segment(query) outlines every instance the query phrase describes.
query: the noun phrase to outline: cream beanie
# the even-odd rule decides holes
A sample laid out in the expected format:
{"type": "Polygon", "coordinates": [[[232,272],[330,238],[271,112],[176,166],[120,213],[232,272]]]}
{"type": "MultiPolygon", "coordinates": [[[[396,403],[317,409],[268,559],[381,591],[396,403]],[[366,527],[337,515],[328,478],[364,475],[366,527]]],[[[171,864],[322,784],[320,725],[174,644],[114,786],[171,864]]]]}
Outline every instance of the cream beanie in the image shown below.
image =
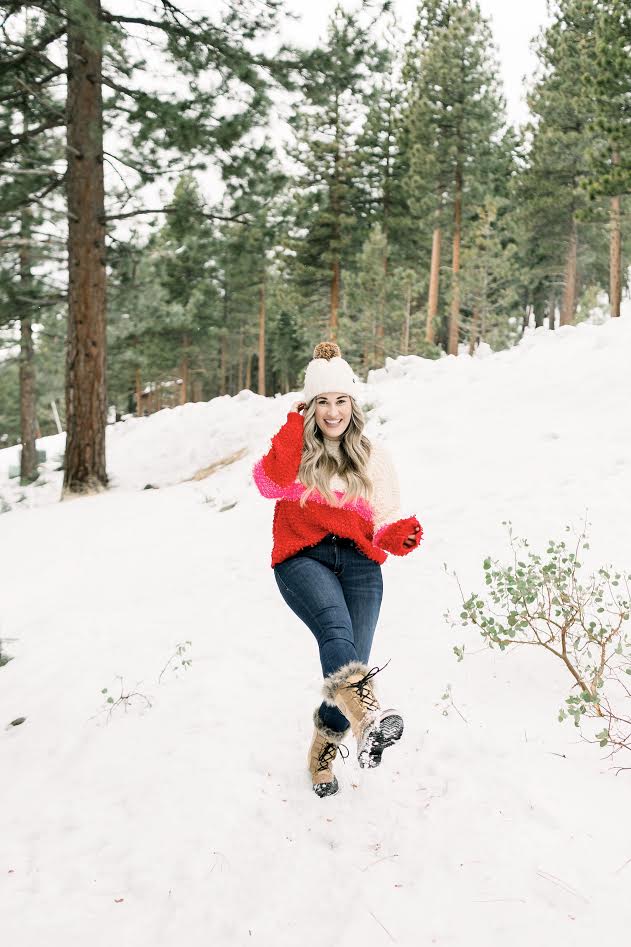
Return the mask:
{"type": "Polygon", "coordinates": [[[305,375],[303,399],[307,404],[318,395],[330,392],[338,392],[357,398],[358,383],[350,366],[341,356],[341,352],[336,342],[322,342],[315,347],[312,360],[308,364],[305,375]]]}

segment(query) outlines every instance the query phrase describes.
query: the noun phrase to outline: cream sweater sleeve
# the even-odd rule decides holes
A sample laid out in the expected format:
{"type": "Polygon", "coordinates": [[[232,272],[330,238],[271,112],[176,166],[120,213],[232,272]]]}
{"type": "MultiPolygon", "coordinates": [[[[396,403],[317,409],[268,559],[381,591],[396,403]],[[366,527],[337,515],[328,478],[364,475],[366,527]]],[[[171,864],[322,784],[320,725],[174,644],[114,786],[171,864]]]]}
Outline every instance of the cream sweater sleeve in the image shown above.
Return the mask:
{"type": "Polygon", "coordinates": [[[371,455],[369,464],[370,476],[373,486],[373,492],[372,503],[374,515],[374,529],[375,533],[384,525],[395,522],[401,518],[400,503],[400,491],[397,473],[390,454],[381,443],[375,441],[371,443],[371,455]]]}

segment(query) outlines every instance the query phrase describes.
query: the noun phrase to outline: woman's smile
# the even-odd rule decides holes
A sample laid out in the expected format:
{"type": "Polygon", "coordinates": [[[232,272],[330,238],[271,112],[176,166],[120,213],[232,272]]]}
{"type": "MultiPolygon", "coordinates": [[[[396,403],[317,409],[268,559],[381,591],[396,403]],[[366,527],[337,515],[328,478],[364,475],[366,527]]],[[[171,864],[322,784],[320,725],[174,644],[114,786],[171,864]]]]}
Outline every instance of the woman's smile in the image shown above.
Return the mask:
{"type": "Polygon", "coordinates": [[[340,438],[347,428],[351,420],[352,410],[351,396],[333,392],[320,395],[316,398],[315,419],[317,425],[321,432],[331,437],[340,438]]]}

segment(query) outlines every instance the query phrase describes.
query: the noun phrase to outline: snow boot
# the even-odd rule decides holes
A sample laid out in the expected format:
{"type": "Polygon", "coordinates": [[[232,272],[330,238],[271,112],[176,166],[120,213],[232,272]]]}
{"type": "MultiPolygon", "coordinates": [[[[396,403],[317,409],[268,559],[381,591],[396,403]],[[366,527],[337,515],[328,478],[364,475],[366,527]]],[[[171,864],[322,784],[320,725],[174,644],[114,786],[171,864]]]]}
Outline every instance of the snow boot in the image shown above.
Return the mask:
{"type": "Polygon", "coordinates": [[[308,766],[312,777],[313,789],[316,794],[321,797],[337,793],[339,788],[338,782],[333,773],[332,767],[338,751],[342,754],[341,742],[348,731],[340,732],[335,731],[324,725],[317,708],[314,713],[313,718],[315,728],[308,756],[308,766]]]}
{"type": "Polygon", "coordinates": [[[380,765],[383,751],[401,738],[404,729],[402,717],[392,709],[382,710],[373,690],[372,678],[383,668],[370,669],[365,664],[355,661],[344,666],[325,679],[324,690],[325,700],[339,709],[348,719],[357,742],[357,757],[361,768],[373,768],[380,765]]]}

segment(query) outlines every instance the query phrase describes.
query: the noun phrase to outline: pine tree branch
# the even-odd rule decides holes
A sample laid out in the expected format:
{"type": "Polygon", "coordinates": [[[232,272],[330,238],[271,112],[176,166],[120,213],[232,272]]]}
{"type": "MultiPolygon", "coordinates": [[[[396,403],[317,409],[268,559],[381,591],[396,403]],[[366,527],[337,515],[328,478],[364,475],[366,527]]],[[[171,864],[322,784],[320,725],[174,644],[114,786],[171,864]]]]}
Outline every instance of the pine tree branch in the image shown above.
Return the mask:
{"type": "Polygon", "coordinates": [[[182,36],[190,38],[199,38],[195,31],[184,26],[175,20],[171,23],[167,23],[153,20],[143,17],[132,17],[112,14],[104,10],[101,13],[101,19],[109,23],[132,24],[141,25],[163,31],[172,31],[174,27],[177,32],[182,36]]]}
{"type": "Polygon", "coordinates": [[[8,102],[16,98],[21,98],[24,94],[24,90],[35,96],[39,95],[39,90],[52,80],[60,75],[64,74],[68,71],[62,67],[56,67],[55,70],[38,80],[34,82],[32,86],[28,85],[21,80],[17,80],[24,88],[0,97],[0,103],[8,102]]]}
{"type": "Polygon", "coordinates": [[[57,116],[28,129],[24,132],[18,135],[14,135],[9,139],[0,140],[0,157],[9,154],[22,142],[30,140],[43,132],[55,127],[59,127],[65,124],[65,117],[57,115],[57,116]]]}
{"type": "MultiPolygon", "coordinates": [[[[140,215],[157,214],[166,213],[164,214],[176,213],[181,208],[171,207],[165,207],[157,209],[144,209],[115,214],[106,214],[103,219],[106,221],[125,219],[140,215]]],[[[232,216],[226,216],[200,211],[196,211],[199,215],[208,219],[213,219],[228,222],[235,222],[246,226],[250,225],[248,221],[242,219],[243,213],[232,216]]]]}
{"type": "Polygon", "coordinates": [[[0,69],[12,69],[29,58],[29,57],[42,51],[46,48],[53,42],[62,37],[66,31],[66,25],[64,21],[64,24],[52,33],[45,36],[38,43],[24,47],[24,46],[19,47],[23,50],[19,55],[4,58],[0,58],[0,69]]]}

